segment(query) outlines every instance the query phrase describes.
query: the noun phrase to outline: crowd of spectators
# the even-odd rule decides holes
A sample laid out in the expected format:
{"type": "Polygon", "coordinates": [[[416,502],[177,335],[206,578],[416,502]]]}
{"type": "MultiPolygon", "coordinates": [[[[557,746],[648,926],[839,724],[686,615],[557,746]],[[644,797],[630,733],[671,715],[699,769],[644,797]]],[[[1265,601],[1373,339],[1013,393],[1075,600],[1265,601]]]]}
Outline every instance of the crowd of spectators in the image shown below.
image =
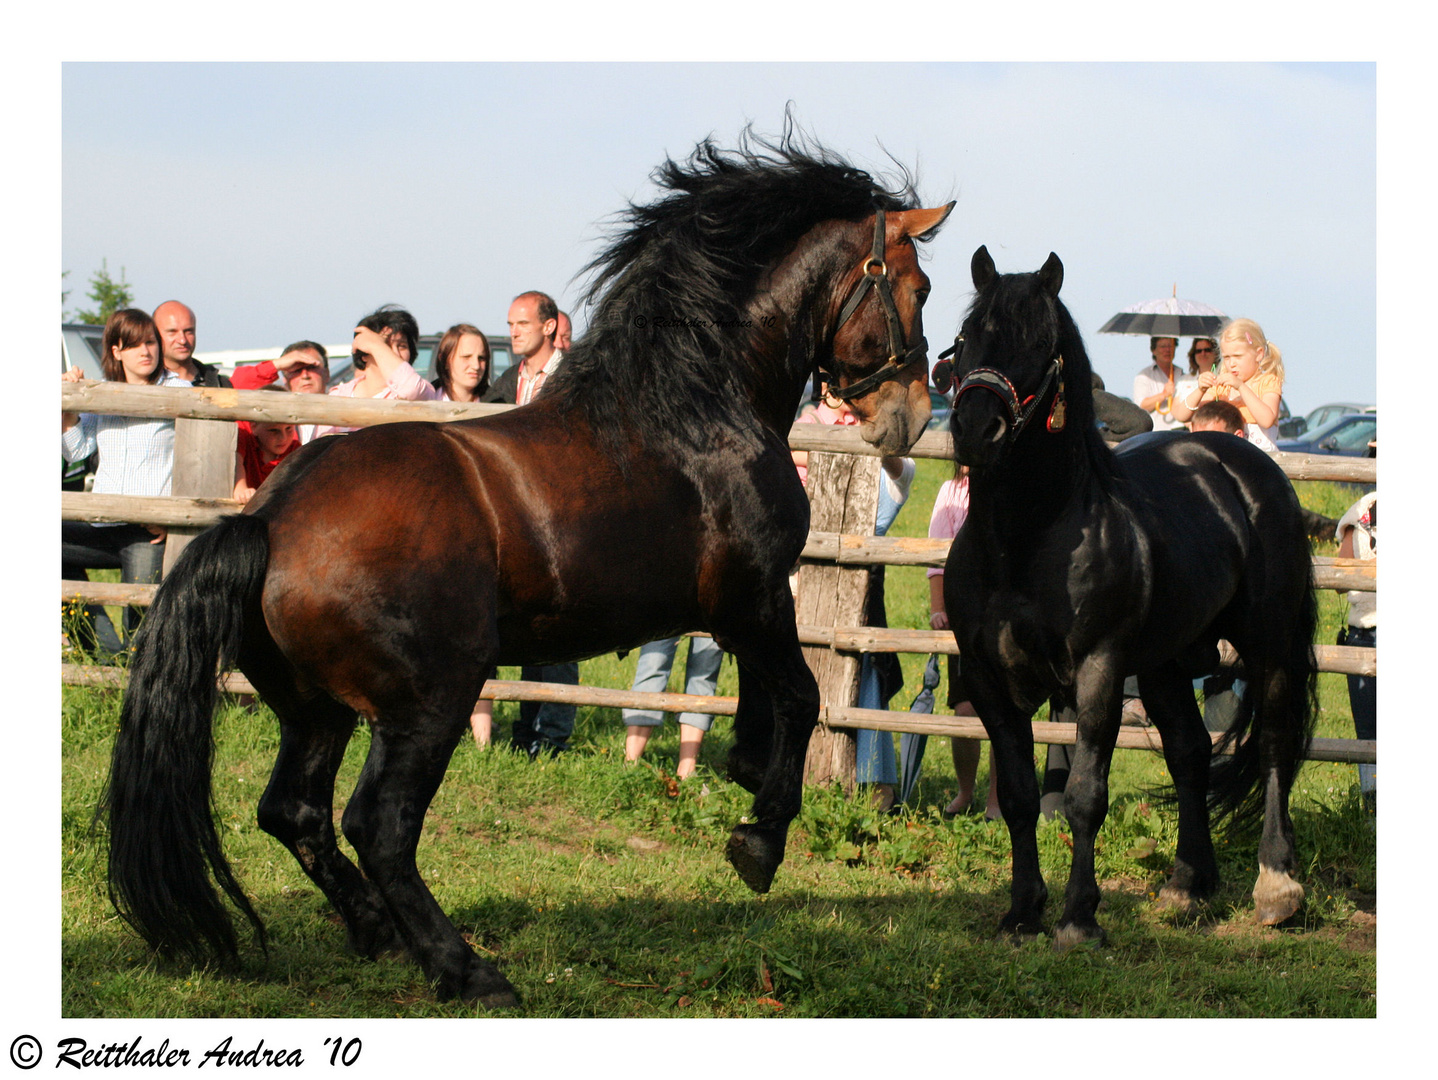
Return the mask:
{"type": "MultiPolygon", "coordinates": [[[[238,367],[230,377],[196,358],[196,317],[188,305],[169,299],[150,314],[134,308],[115,312],[102,336],[102,369],[106,380],[167,387],[230,387],[381,400],[528,403],[541,393],[570,345],[571,321],[548,294],[532,290],[515,296],[507,315],[514,364],[495,378],[489,339],[476,325],[462,321],[447,328],[436,348],[429,382],[412,366],[419,353],[419,326],[409,311],[387,304],[358,321],[351,346],[354,377],[332,386],[326,347],[306,338],[286,346],[276,360],[238,367]]],[[[1150,338],[1151,364],[1135,377],[1132,401],[1106,393],[1095,374],[1096,415],[1106,438],[1114,442],[1148,430],[1226,431],[1271,450],[1285,373],[1279,351],[1252,319],[1229,322],[1218,338],[1194,338],[1185,375],[1174,364],[1178,341],[1167,337],[1150,338]]],[[[63,413],[62,422],[63,487],[79,489],[88,463],[94,467],[93,491],[104,494],[158,496],[170,494],[176,432],[173,420],[63,413]]],[[[145,524],[62,522],[62,576],[81,581],[89,569],[120,569],[122,583],[155,583],[161,576],[167,531],[145,524]]],[[[354,431],[353,427],[240,421],[238,426],[233,498],[248,502],[289,455],[318,437],[354,431]]],[[[565,751],[574,728],[574,705],[522,701],[509,741],[532,758],[565,751]]],[[[893,742],[888,732],[858,731],[858,778],[885,810],[893,804],[897,778],[893,742]]],[[[74,644],[107,663],[126,650],[142,611],[129,607],[118,631],[100,605],[86,606],[74,644]]],[[[865,653],[861,664],[859,706],[883,709],[903,683],[895,656],[865,653]]],[[[883,535],[906,502],[915,469],[910,457],[883,458],[876,535],[883,535]]],[[[686,693],[714,695],[724,653],[712,638],[690,638],[686,693]]],[[[964,523],[968,481],[962,472],[942,486],[931,515],[930,536],[952,537],[964,523]]],[[[667,686],[680,638],[652,642],[641,649],[633,689],[660,692],[667,686]]],[[[980,743],[954,738],[951,749],[958,787],[945,815],[965,812],[974,798],[980,743]]],[[[1376,501],[1375,496],[1355,506],[1340,524],[1345,549],[1372,558],[1376,501]]],[[[678,779],[692,774],[712,717],[698,712],[679,715],[678,779]]],[[[656,710],[624,709],[627,760],[638,760],[664,715],[656,710]]],[[[1367,594],[1352,594],[1346,641],[1373,644],[1377,613],[1367,594]]],[[[844,426],[858,422],[847,403],[826,394],[800,421],[844,426]]],[[[1353,679],[1352,693],[1360,737],[1373,737],[1372,680],[1353,679]]],[[[578,663],[524,666],[524,679],[577,686],[578,663]]],[[[493,742],[492,704],[480,698],[471,717],[472,736],[481,748],[493,742]]],[[[932,629],[946,629],[941,570],[929,571],[932,629]]],[[[949,707],[959,715],[975,715],[964,694],[957,658],[951,658],[949,707]]],[[[867,623],[886,625],[881,567],[872,579],[867,623]]],[[[1235,688],[1210,681],[1203,687],[1214,703],[1235,688]]],[[[999,816],[991,775],[985,810],[991,818],[999,816]]],[[[806,480],[807,453],[792,455],[801,480],[806,480]]],[[[1126,705],[1124,717],[1143,720],[1141,702],[1126,705]]],[[[1372,797],[1373,772],[1362,769],[1364,797],[1372,797]]],[[[1051,774],[1066,775],[1067,761],[1049,761],[1051,774]]],[[[63,374],[68,382],[83,377],[77,367],[63,374]]]]}

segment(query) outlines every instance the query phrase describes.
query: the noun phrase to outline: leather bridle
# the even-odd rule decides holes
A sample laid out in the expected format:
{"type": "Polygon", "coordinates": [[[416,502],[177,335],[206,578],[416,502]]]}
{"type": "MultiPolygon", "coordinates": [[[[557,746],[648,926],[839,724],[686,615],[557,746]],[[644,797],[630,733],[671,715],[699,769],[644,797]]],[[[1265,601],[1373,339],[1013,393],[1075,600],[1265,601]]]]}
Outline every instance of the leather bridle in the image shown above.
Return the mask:
{"type": "MultiPolygon", "coordinates": [[[[1008,411],[1010,424],[1007,441],[1014,441],[1032,417],[1056,378],[1059,385],[1045,426],[1050,433],[1062,432],[1066,424],[1066,406],[1063,381],[1063,357],[1058,355],[1053,358],[1036,392],[1021,402],[1012,383],[1004,373],[993,368],[982,367],[973,369],[964,376],[955,392],[953,403],[955,410],[961,397],[970,390],[983,389],[998,396],[1008,411]]],[[[952,381],[952,370],[962,351],[964,340],[962,334],[956,338],[953,346],[941,353],[934,371],[934,384],[942,393],[952,381]]]]}
{"type": "MultiPolygon", "coordinates": [[[[816,364],[817,372],[827,378],[829,395],[844,401],[866,394],[882,383],[895,378],[916,359],[927,355],[927,341],[921,336],[911,348],[907,343],[902,324],[894,299],[886,262],[884,258],[886,234],[885,211],[878,207],[875,217],[875,232],[872,253],[861,266],[861,278],[841,310],[835,329],[835,335],[854,314],[871,289],[877,293],[886,320],[889,356],[884,366],[856,382],[841,388],[837,384],[838,373],[822,362],[816,364]]],[[[850,363],[835,356],[830,363],[850,363]]]]}

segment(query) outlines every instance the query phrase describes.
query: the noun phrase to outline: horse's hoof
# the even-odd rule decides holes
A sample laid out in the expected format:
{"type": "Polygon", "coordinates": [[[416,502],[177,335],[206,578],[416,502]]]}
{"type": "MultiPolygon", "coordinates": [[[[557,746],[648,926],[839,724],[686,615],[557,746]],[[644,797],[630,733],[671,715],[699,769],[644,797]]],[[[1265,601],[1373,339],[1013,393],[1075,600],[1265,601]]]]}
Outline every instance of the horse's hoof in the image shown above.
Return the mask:
{"type": "Polygon", "coordinates": [[[1196,917],[1199,909],[1197,902],[1188,890],[1166,884],[1159,892],[1154,905],[1158,910],[1171,913],[1176,919],[1187,921],[1196,917]]]}
{"type": "Polygon", "coordinates": [[[1013,912],[1009,912],[1000,920],[999,927],[1000,936],[1019,941],[1030,939],[1044,932],[1044,928],[1040,917],[1036,915],[1016,916],[1013,912]]]}
{"type": "Polygon", "coordinates": [[[488,1010],[519,1007],[521,1003],[516,989],[496,967],[474,956],[473,961],[464,973],[461,986],[457,989],[443,978],[435,985],[436,1000],[446,1001],[458,998],[468,1004],[477,1004],[488,1010]]]}
{"type": "Polygon", "coordinates": [[[1304,896],[1304,888],[1284,872],[1260,866],[1260,873],[1253,892],[1256,921],[1263,926],[1276,926],[1290,919],[1301,907],[1304,896]]]}
{"type": "Polygon", "coordinates": [[[505,990],[499,990],[480,996],[474,1000],[485,1009],[491,1011],[502,1009],[516,1009],[521,1007],[521,1001],[512,986],[505,990]]]}
{"type": "Polygon", "coordinates": [[[743,882],[756,893],[766,893],[783,858],[785,845],[785,830],[762,828],[758,826],[741,824],[734,829],[726,847],[726,858],[735,868],[743,882]]]}
{"type": "Polygon", "coordinates": [[[1054,951],[1064,952],[1080,946],[1089,946],[1096,947],[1105,944],[1106,935],[1102,928],[1095,923],[1086,926],[1076,923],[1070,923],[1057,929],[1054,936],[1054,951]]]}

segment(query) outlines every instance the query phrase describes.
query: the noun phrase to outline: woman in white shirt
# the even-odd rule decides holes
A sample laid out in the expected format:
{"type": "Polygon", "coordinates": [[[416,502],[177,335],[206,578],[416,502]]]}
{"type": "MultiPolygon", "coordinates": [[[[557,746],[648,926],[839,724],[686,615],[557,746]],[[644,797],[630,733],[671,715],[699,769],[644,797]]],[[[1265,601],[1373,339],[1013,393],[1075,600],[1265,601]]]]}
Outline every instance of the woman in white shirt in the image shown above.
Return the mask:
{"type": "MultiPolygon", "coordinates": [[[[86,414],[62,413],[62,455],[65,461],[82,461],[98,449],[100,458],[92,491],[102,494],[161,496],[170,494],[173,466],[175,425],[172,419],[86,414]]],[[[123,583],[158,583],[163,563],[165,529],[148,525],[66,521],[62,523],[62,577],[67,580],[86,580],[86,569],[119,568],[123,583]]],[[[149,314],[137,309],[123,309],[110,316],[102,336],[102,367],[106,380],[138,385],[185,386],[192,384],[166,370],[162,364],[157,330],[149,314]]],[[[86,627],[92,640],[82,644],[97,647],[101,656],[122,653],[142,614],[137,607],[127,609],[124,620],[125,638],[121,639],[101,606],[86,607],[86,627]]],[[[84,372],[75,367],[63,374],[62,381],[81,381],[84,372]]]]}

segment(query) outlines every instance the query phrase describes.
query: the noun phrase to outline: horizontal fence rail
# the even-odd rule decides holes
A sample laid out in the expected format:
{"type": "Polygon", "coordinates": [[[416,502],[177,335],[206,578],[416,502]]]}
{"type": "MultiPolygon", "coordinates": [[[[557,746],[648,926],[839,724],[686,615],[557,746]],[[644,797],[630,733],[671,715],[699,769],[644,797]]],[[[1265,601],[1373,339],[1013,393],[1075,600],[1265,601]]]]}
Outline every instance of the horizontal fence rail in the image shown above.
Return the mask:
{"type": "MultiPolygon", "coordinates": [[[[61,492],[61,519],[97,522],[125,522],[170,527],[203,527],[216,523],[223,516],[239,512],[242,504],[230,499],[159,496],[100,495],[78,492],[61,492]]],[[[808,560],[837,562],[842,565],[905,565],[943,568],[952,541],[924,538],[880,537],[811,532],[801,556],[808,560]]],[[[1347,591],[1376,591],[1377,562],[1354,559],[1313,557],[1314,587],[1347,591]]]]}
{"type": "MultiPolygon", "coordinates": [[[[800,644],[826,646],[841,651],[860,653],[925,653],[958,655],[959,650],[952,632],[890,628],[801,626],[797,627],[800,644]]],[[[61,581],[61,602],[76,602],[116,606],[121,605],[149,606],[159,586],[154,585],[69,581],[61,581]]],[[[1376,648],[1315,644],[1312,652],[1319,672],[1376,676],[1376,648]]],[[[1237,654],[1227,642],[1221,642],[1219,666],[1232,666],[1238,662],[1237,654]]],[[[621,707],[669,709],[656,705],[633,706],[621,702],[621,707]]]]}
{"type": "MultiPolygon", "coordinates": [[[[489,680],[480,695],[486,700],[563,702],[568,704],[615,708],[647,708],[670,712],[693,712],[714,715],[734,715],[738,698],[701,696],[673,693],[647,693],[586,686],[569,686],[527,681],[489,680]]],[[[822,705],[819,720],[830,727],[853,728],[986,740],[988,736],[978,718],[822,705]]],[[[1376,740],[1314,738],[1305,760],[1356,763],[1376,762],[1376,740]]],[[[62,664],[62,684],[122,689],[126,684],[128,674],[123,668],[62,664]]],[[[1036,744],[1074,744],[1077,738],[1076,724],[1035,720],[1032,725],[1036,744]]],[[[1116,746],[1162,752],[1162,741],[1155,728],[1122,727],[1116,746]]],[[[218,680],[221,687],[230,693],[255,693],[254,687],[239,673],[228,673],[218,680]]],[[[1222,736],[1214,732],[1210,737],[1216,745],[1222,736]]]]}
{"type": "MultiPolygon", "coordinates": [[[[150,417],[239,420],[360,427],[406,421],[452,422],[505,412],[515,405],[444,402],[398,402],[214,388],[167,388],[86,381],[61,384],[62,411],[150,417]]],[[[62,520],[141,523],[174,528],[203,528],[240,509],[242,504],[227,498],[141,497],[61,492],[62,520]]],[[[557,702],[590,706],[733,715],[738,699],[490,679],[480,696],[493,700],[557,702]]],[[[951,541],[922,538],[855,536],[815,531],[809,535],[802,558],[846,565],[943,567],[951,541]]],[[[901,629],[799,626],[800,642],[854,653],[958,653],[952,633],[901,629]]],[[[981,722],[975,718],[825,705],[819,722],[827,726],[986,739],[981,722]]],[[[1377,479],[1376,459],[1276,453],[1271,455],[1290,479],[1375,484],[1377,479]]],[[[793,450],[878,456],[879,451],[864,441],[858,428],[795,423],[788,436],[793,450]]],[[[1318,589],[1376,591],[1376,561],[1314,557],[1313,576],[1318,589]]],[[[62,581],[62,600],[109,605],[149,605],[157,586],[62,581]]],[[[1319,671],[1376,676],[1376,649],[1315,644],[1312,649],[1319,671]]],[[[1368,763],[1376,761],[1375,740],[1313,739],[1308,760],[1368,763]]],[[[62,664],[62,684],[123,687],[128,676],[123,668],[62,664]]],[[[953,454],[948,432],[927,432],[917,441],[908,456],[948,460],[953,454]]],[[[1162,743],[1155,729],[1125,727],[1119,732],[1118,747],[1161,751],[1162,743]]],[[[1076,741],[1075,724],[1033,722],[1035,742],[1069,744],[1076,741]]],[[[237,672],[223,676],[220,684],[231,693],[254,693],[254,688],[237,672]]],[[[1237,658],[1224,642],[1219,664],[1232,666],[1237,658]]]]}
{"type": "MultiPolygon", "coordinates": [[[[495,414],[516,407],[511,405],[438,402],[375,401],[316,394],[287,394],[219,388],[150,387],[108,382],[61,383],[62,411],[155,417],[236,420],[355,426],[418,420],[444,422],[495,414]]],[[[1277,453],[1271,455],[1291,480],[1324,480],[1368,484],[1377,482],[1377,459],[1301,454],[1277,453]]],[[[863,440],[857,426],[839,428],[831,425],[795,424],[789,432],[790,449],[878,456],[880,451],[863,440]]],[[[949,433],[936,431],[923,434],[909,453],[909,457],[947,459],[953,456],[949,433]]]]}

